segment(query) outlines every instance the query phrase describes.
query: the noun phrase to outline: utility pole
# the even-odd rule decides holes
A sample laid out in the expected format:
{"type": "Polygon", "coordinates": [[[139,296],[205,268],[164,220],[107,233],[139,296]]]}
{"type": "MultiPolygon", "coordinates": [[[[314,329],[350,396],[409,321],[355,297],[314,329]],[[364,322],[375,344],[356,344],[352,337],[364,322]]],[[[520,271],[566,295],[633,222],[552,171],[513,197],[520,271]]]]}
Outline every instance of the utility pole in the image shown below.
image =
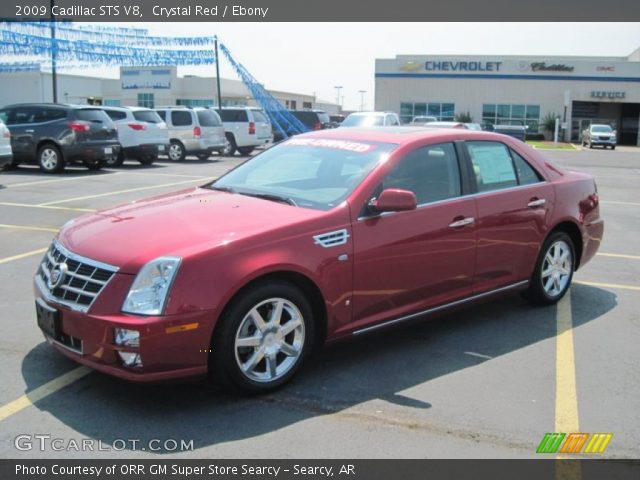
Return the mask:
{"type": "Polygon", "coordinates": [[[57,88],[57,64],[56,66],[57,55],[56,34],[55,17],[53,13],[53,9],[55,4],[55,0],[50,0],[51,24],[51,57],[52,79],[52,88],[53,102],[56,103],[58,102],[57,88]]]}
{"type": "Polygon", "coordinates": [[[343,87],[344,86],[334,86],[334,87],[336,90],[336,103],[339,107],[340,105],[340,92],[343,87]]]}
{"type": "Polygon", "coordinates": [[[364,111],[364,94],[368,92],[365,90],[359,90],[359,92],[361,95],[361,102],[360,111],[364,111]]]}
{"type": "Polygon", "coordinates": [[[219,58],[218,40],[216,35],[214,43],[215,47],[215,55],[216,75],[217,91],[217,95],[218,111],[220,115],[222,114],[221,109],[222,111],[221,90],[220,81],[219,58]]]}

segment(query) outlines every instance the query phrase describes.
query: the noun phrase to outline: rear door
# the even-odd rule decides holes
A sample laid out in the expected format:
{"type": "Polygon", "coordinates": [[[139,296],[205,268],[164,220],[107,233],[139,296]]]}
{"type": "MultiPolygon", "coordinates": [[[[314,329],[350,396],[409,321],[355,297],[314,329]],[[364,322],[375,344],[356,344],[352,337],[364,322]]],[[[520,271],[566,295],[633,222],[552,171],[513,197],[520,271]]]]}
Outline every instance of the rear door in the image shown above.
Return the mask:
{"type": "Polygon", "coordinates": [[[271,124],[264,112],[257,110],[251,110],[255,122],[255,126],[256,136],[258,140],[266,140],[272,138],[272,129],[271,124]]]}
{"type": "Polygon", "coordinates": [[[204,109],[195,110],[201,130],[201,136],[209,145],[222,145],[225,141],[225,131],[221,120],[217,113],[212,110],[204,109]]]}
{"type": "Polygon", "coordinates": [[[392,188],[411,190],[416,196],[419,205],[416,210],[378,215],[362,215],[353,223],[354,251],[354,273],[353,318],[356,329],[377,323],[390,317],[397,318],[448,303],[472,294],[476,249],[476,209],[474,196],[463,196],[468,187],[453,142],[421,147],[407,154],[390,172],[372,195],[377,196],[383,189],[392,188]]]}
{"type": "Polygon", "coordinates": [[[37,141],[35,140],[36,130],[35,120],[37,111],[35,107],[24,106],[26,107],[15,107],[4,110],[6,118],[5,122],[11,133],[11,142],[13,153],[17,158],[35,158],[37,141]]]}
{"type": "Polygon", "coordinates": [[[220,114],[224,127],[225,131],[231,133],[235,139],[236,145],[243,146],[248,145],[252,143],[252,139],[250,139],[248,134],[249,126],[249,119],[245,109],[222,109],[220,114]]]}
{"type": "Polygon", "coordinates": [[[467,141],[466,145],[477,188],[476,202],[478,214],[478,253],[475,271],[476,291],[482,292],[506,286],[530,279],[540,246],[546,235],[547,219],[551,213],[555,199],[554,189],[532,166],[527,160],[505,144],[494,141],[467,141]]]}

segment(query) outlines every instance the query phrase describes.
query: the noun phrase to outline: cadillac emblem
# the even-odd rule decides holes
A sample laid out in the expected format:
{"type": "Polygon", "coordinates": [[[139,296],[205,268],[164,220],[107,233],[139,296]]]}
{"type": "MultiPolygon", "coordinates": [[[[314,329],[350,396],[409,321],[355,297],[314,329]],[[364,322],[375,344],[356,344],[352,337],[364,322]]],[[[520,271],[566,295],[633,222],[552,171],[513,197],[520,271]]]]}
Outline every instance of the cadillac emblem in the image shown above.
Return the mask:
{"type": "Polygon", "coordinates": [[[56,288],[62,284],[65,278],[68,271],[68,267],[66,263],[59,263],[54,265],[50,272],[50,274],[47,283],[47,285],[51,291],[56,288]]]}

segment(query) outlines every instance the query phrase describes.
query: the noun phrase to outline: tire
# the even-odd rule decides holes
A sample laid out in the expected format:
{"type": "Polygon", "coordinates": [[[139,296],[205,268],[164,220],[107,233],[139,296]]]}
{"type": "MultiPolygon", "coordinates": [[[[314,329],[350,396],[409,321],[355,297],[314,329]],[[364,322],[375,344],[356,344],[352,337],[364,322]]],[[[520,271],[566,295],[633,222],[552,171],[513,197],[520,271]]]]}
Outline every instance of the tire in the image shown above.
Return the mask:
{"type": "Polygon", "coordinates": [[[208,153],[204,154],[198,154],[197,157],[199,160],[203,161],[207,160],[210,156],[210,154],[208,153]]]}
{"type": "Polygon", "coordinates": [[[101,160],[93,163],[85,162],[84,161],[84,165],[91,171],[96,171],[101,170],[105,165],[105,160],[101,160]]]}
{"type": "Polygon", "coordinates": [[[528,289],[524,296],[534,304],[541,305],[550,305],[559,301],[566,293],[570,287],[575,267],[575,247],[569,235],[561,231],[557,231],[550,234],[542,246],[528,289]],[[569,253],[564,262],[565,252],[569,253]],[[554,261],[558,262],[557,267],[553,265],[554,261]],[[552,273],[545,274],[545,270],[552,273]]]}
{"type": "Polygon", "coordinates": [[[183,144],[176,140],[172,140],[168,150],[168,154],[169,160],[179,162],[184,161],[186,156],[186,152],[183,144]]]}
{"type": "Polygon", "coordinates": [[[611,149],[614,150],[615,150],[616,146],[611,146],[611,149]]]}
{"type": "Polygon", "coordinates": [[[138,161],[143,165],[150,165],[154,163],[158,158],[157,154],[151,154],[138,158],[138,161]]]}
{"type": "Polygon", "coordinates": [[[65,166],[64,160],[61,151],[56,145],[49,143],[43,145],[38,149],[37,158],[40,170],[46,173],[58,173],[63,171],[65,166]]]}
{"type": "Polygon", "coordinates": [[[590,141],[588,145],[589,147],[589,149],[593,149],[594,148],[592,143],[590,141]]]}
{"type": "Polygon", "coordinates": [[[104,162],[104,166],[113,168],[115,167],[119,167],[124,163],[125,159],[124,151],[121,147],[117,156],[111,156],[107,158],[104,162]]]}
{"type": "Polygon", "coordinates": [[[254,150],[254,147],[248,147],[250,146],[246,147],[238,147],[238,152],[243,156],[247,156],[251,154],[254,150]]]}
{"type": "Polygon", "coordinates": [[[263,393],[274,390],[288,382],[300,368],[312,348],[315,333],[313,313],[310,303],[301,291],[289,283],[277,281],[262,283],[250,288],[230,304],[221,318],[214,334],[209,362],[209,370],[212,378],[247,393],[263,393]],[[272,325],[270,317],[277,305],[281,305],[280,323],[272,325]],[[239,339],[252,339],[255,345],[244,346],[236,344],[239,339]],[[262,321],[258,324],[251,312],[258,310],[262,321]],[[252,359],[256,360],[252,367],[248,366],[252,359]]]}
{"type": "Polygon", "coordinates": [[[233,156],[235,152],[237,149],[237,145],[235,141],[235,137],[230,133],[226,133],[226,136],[228,143],[225,149],[222,150],[222,153],[227,156],[233,156]]]}

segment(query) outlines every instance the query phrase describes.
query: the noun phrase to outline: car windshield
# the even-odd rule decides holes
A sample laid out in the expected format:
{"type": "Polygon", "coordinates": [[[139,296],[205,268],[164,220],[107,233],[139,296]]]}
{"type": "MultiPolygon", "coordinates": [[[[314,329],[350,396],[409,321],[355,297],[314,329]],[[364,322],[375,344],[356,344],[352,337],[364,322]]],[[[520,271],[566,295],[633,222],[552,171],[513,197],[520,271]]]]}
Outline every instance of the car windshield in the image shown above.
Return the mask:
{"type": "Polygon", "coordinates": [[[610,126],[606,125],[596,125],[591,127],[591,131],[595,133],[610,133],[612,132],[612,128],[610,126]]]}
{"type": "Polygon", "coordinates": [[[382,126],[384,122],[384,116],[380,115],[350,115],[342,122],[341,126],[350,127],[363,126],[361,127],[378,126],[382,126]]]}
{"type": "Polygon", "coordinates": [[[261,153],[207,186],[209,188],[285,202],[296,206],[324,210],[329,210],[343,201],[380,161],[384,159],[396,146],[396,144],[319,138],[292,138],[261,153]]]}

